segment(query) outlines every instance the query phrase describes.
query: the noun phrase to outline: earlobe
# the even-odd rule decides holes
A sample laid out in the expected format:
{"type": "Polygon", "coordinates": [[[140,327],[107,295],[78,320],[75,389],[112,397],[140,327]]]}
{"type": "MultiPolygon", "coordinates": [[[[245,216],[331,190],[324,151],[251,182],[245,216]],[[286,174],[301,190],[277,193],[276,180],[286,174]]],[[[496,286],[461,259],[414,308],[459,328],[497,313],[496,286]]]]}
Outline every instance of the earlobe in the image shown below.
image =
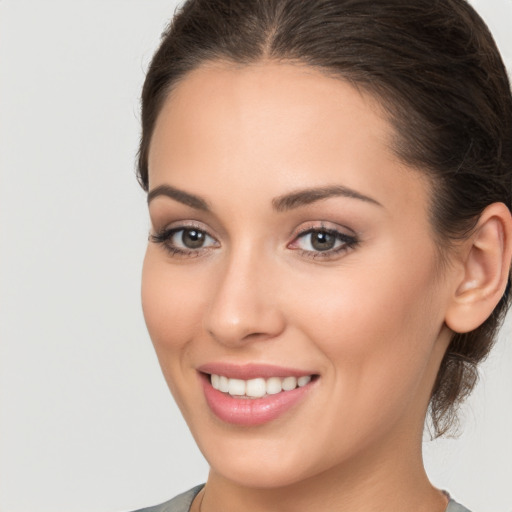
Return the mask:
{"type": "Polygon", "coordinates": [[[489,317],[505,291],[509,277],[512,253],[512,217],[508,208],[502,203],[493,203],[483,211],[471,236],[463,245],[462,262],[463,268],[462,277],[455,283],[454,290],[446,315],[445,320],[448,327],[455,332],[462,333],[471,331],[477,328],[489,317]]]}

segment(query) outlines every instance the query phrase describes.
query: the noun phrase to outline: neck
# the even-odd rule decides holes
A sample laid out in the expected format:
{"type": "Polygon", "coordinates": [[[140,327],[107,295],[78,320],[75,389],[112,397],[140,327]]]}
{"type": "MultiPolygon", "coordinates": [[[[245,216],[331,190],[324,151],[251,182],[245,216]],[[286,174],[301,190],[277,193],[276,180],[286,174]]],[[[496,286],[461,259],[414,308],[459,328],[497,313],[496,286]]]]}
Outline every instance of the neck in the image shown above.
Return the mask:
{"type": "Polygon", "coordinates": [[[210,474],[203,494],[200,498],[202,502],[201,512],[269,512],[304,512],[314,510],[329,512],[398,512],[414,510],[416,512],[444,512],[447,505],[447,498],[437,489],[432,486],[424,470],[421,451],[421,439],[406,439],[402,435],[399,449],[396,444],[391,457],[389,451],[382,449],[377,451],[375,446],[369,446],[365,453],[359,453],[356,458],[309,478],[282,486],[267,488],[255,488],[226,478],[212,470],[210,474]],[[411,446],[420,447],[410,450],[411,446]]]}

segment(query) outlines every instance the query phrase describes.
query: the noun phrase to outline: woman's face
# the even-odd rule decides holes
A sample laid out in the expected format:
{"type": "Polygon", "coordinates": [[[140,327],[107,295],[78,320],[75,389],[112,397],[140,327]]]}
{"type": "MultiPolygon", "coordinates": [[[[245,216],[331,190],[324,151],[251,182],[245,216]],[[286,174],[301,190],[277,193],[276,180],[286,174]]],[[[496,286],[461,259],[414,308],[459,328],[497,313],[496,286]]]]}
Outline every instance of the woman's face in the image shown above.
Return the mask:
{"type": "Polygon", "coordinates": [[[287,485],[329,471],[351,471],[368,463],[387,472],[389,464],[419,448],[423,419],[437,370],[450,336],[443,321],[450,294],[448,269],[440,276],[438,256],[428,215],[429,188],[421,173],[401,165],[390,149],[393,133],[375,101],[341,80],[329,78],[306,66],[264,63],[246,67],[212,65],[195,70],[179,83],[159,114],[150,149],[149,168],[151,234],[143,269],[142,298],[145,317],[165,378],[196,440],[215,474],[244,485],[271,487],[287,485]]]}

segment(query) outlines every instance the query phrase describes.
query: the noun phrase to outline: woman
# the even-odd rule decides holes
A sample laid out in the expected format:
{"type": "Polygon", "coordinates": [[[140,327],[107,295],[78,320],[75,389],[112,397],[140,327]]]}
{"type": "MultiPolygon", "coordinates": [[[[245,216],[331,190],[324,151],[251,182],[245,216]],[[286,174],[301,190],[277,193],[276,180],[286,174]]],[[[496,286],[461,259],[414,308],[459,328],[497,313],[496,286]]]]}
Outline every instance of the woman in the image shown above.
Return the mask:
{"type": "Polygon", "coordinates": [[[488,354],[507,307],[512,244],[511,191],[512,151],[512,99],[506,73],[495,44],[481,19],[464,0],[393,0],[193,0],[185,3],[174,19],[151,63],[142,94],[142,135],[139,158],[139,181],[147,192],[152,227],[143,271],[142,298],[145,317],[165,378],[211,470],[206,483],[165,504],[146,510],[209,512],[280,510],[460,512],[466,510],[430,484],[422,464],[421,441],[427,410],[437,436],[452,426],[458,404],[475,386],[477,364],[488,354]]]}

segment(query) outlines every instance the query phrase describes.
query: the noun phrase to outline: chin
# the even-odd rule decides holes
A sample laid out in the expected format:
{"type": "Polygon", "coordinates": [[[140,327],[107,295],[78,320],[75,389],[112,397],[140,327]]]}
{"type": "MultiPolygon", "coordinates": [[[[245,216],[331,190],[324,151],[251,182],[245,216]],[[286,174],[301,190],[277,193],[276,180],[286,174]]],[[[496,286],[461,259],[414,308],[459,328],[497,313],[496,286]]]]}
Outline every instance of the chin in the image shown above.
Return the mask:
{"type": "Polygon", "coordinates": [[[343,454],[337,453],[334,460],[329,457],[318,457],[318,453],[325,455],[325,444],[320,442],[321,437],[315,442],[307,444],[304,439],[297,439],[293,436],[284,434],[279,428],[274,429],[269,425],[262,428],[235,429],[228,433],[216,431],[210,423],[210,428],[194,433],[198,446],[211,467],[211,476],[216,475],[241,487],[265,489],[270,490],[294,485],[316,476],[328,470],[343,458],[343,454]]]}
{"type": "Polygon", "coordinates": [[[249,461],[235,457],[228,461],[218,462],[212,460],[211,469],[212,474],[218,474],[223,478],[241,487],[264,489],[275,489],[287,487],[302,482],[312,475],[309,475],[303,461],[298,464],[296,463],[292,466],[276,463],[266,463],[265,458],[256,459],[253,461],[249,461]]]}

